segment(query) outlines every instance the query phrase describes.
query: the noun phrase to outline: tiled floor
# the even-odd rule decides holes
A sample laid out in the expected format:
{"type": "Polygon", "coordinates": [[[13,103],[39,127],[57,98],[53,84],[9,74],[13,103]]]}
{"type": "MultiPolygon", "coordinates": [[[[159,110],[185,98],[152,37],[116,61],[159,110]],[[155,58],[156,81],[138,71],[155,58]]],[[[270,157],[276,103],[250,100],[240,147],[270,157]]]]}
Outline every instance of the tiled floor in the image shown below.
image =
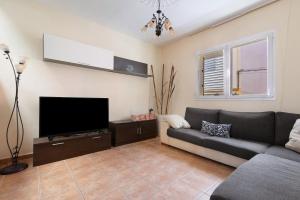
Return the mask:
{"type": "MultiPolygon", "coordinates": [[[[214,162],[185,152],[165,145],[161,145],[157,139],[146,141],[127,145],[67,160],[36,167],[31,166],[23,172],[8,176],[0,176],[0,199],[11,200],[87,200],[118,199],[147,199],[151,200],[160,199],[170,199],[174,200],[178,199],[189,200],[187,199],[208,200],[210,195],[216,186],[226,178],[234,169],[214,162]]],[[[31,159],[26,162],[32,163],[31,159]]]]}

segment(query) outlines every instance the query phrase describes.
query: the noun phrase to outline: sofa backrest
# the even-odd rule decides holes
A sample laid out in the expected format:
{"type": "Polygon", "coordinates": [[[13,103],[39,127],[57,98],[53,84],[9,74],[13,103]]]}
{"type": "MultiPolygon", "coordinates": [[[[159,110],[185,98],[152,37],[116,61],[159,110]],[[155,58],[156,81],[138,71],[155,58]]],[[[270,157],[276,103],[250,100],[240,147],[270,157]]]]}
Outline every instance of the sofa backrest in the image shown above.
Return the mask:
{"type": "Polygon", "coordinates": [[[226,124],[232,124],[230,133],[230,137],[243,139],[250,140],[267,143],[272,144],[274,143],[275,133],[275,112],[235,112],[225,111],[221,110],[219,116],[219,123],[226,124]]]}
{"type": "Polygon", "coordinates": [[[300,119],[300,114],[294,114],[290,113],[278,112],[277,114],[276,112],[275,123],[275,144],[283,146],[288,142],[290,133],[297,119],[300,119]]]}
{"type": "Polygon", "coordinates": [[[210,110],[206,109],[194,108],[187,107],[186,109],[185,118],[189,123],[190,124],[192,129],[194,129],[201,130],[202,126],[202,122],[203,120],[214,123],[218,123],[219,116],[219,110],[210,110]]]}

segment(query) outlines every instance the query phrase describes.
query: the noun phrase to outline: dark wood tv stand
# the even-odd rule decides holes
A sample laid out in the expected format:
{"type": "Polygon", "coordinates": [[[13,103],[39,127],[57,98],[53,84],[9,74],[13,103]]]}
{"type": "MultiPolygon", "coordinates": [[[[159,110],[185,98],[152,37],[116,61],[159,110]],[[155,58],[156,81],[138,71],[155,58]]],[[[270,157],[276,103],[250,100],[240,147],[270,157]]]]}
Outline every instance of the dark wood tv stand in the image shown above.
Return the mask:
{"type": "Polygon", "coordinates": [[[48,137],[39,138],[35,138],[33,144],[33,166],[36,166],[48,163],[70,158],[103,150],[111,148],[111,135],[110,131],[106,131],[99,133],[100,132],[84,133],[70,136],[66,137],[60,136],[54,137],[50,142],[48,137]]]}

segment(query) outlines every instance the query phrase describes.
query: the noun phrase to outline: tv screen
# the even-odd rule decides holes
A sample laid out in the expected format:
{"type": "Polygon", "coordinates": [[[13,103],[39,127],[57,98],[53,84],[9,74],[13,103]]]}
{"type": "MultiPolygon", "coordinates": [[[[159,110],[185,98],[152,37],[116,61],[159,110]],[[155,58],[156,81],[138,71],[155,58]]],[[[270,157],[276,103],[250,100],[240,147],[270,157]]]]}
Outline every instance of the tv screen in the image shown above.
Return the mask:
{"type": "Polygon", "coordinates": [[[109,104],[107,98],[82,98],[60,97],[40,97],[40,109],[39,118],[40,122],[39,127],[39,137],[46,137],[58,135],[68,135],[73,133],[88,132],[104,129],[108,128],[109,118],[109,104]]]}

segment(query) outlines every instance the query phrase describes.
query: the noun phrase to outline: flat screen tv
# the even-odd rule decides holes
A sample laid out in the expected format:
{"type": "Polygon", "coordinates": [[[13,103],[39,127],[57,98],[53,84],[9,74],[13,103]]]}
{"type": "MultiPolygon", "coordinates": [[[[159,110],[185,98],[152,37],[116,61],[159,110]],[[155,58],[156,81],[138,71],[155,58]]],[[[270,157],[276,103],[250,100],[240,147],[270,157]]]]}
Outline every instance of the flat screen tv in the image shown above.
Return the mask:
{"type": "Polygon", "coordinates": [[[58,135],[67,135],[76,134],[84,132],[89,132],[98,131],[102,129],[107,129],[109,124],[109,103],[108,98],[84,98],[62,97],[40,97],[39,127],[39,137],[47,137],[51,138],[58,135]]]}

